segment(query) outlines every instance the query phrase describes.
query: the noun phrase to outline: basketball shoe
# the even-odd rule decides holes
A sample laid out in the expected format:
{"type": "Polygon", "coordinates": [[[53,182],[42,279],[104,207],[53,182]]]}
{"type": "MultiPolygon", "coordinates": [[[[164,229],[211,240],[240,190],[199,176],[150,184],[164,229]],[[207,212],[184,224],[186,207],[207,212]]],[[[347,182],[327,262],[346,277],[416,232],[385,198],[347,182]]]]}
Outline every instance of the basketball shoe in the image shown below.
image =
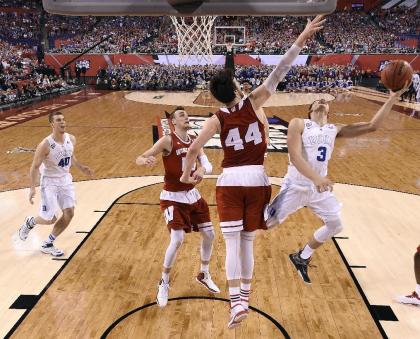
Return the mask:
{"type": "Polygon", "coordinates": [[[302,259],[300,256],[302,250],[299,251],[291,254],[290,253],[289,258],[290,260],[293,264],[298,272],[298,273],[303,280],[306,284],[311,284],[311,281],[308,274],[308,269],[311,258],[306,259],[302,259]]]}
{"type": "Polygon", "coordinates": [[[162,308],[166,306],[168,301],[169,287],[169,283],[165,283],[163,279],[161,279],[158,286],[158,292],[156,297],[156,301],[158,305],[158,306],[162,308]]]}
{"type": "Polygon", "coordinates": [[[228,329],[232,329],[239,326],[244,319],[248,316],[248,311],[240,304],[235,304],[230,310],[230,319],[228,325],[228,329]]]}
{"type": "Polygon", "coordinates": [[[202,285],[211,292],[214,293],[220,293],[220,290],[214,282],[213,282],[209,272],[200,272],[196,277],[196,281],[202,285]]]}
{"type": "Polygon", "coordinates": [[[59,257],[64,255],[64,253],[62,250],[55,247],[54,247],[53,243],[49,243],[45,241],[44,241],[41,246],[41,252],[46,254],[50,254],[55,257],[59,257]]]}
{"type": "Polygon", "coordinates": [[[34,222],[33,217],[26,217],[23,223],[18,232],[19,238],[23,241],[25,241],[27,238],[29,233],[34,227],[34,222]]]}
{"type": "Polygon", "coordinates": [[[403,296],[399,296],[395,299],[399,302],[405,304],[410,304],[420,306],[420,298],[418,294],[414,291],[411,295],[403,296]]]}

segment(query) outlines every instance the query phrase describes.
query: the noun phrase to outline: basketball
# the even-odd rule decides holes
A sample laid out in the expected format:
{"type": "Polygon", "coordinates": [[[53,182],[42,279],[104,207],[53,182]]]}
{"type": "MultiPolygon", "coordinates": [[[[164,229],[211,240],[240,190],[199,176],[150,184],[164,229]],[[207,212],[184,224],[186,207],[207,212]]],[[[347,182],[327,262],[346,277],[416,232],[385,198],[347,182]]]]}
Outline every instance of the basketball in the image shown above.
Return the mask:
{"type": "Polygon", "coordinates": [[[397,61],[392,61],[385,66],[381,73],[381,80],[385,87],[395,92],[403,88],[404,84],[408,81],[411,84],[413,74],[413,70],[411,66],[408,62],[401,60],[395,60],[397,61]]]}

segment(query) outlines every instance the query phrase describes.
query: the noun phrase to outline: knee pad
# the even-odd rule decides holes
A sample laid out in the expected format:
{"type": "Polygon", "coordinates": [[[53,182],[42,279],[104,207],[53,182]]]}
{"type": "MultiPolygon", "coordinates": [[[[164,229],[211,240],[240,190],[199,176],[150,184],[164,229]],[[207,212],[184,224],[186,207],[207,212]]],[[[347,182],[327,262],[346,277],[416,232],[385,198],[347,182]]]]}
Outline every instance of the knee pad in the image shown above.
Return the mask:
{"type": "Polygon", "coordinates": [[[210,230],[204,231],[205,230],[200,230],[200,233],[203,239],[211,241],[215,238],[215,234],[214,230],[210,230]]]}
{"type": "Polygon", "coordinates": [[[170,242],[178,248],[182,245],[184,238],[184,231],[182,230],[171,230],[171,238],[170,242]]]}
{"type": "Polygon", "coordinates": [[[339,217],[338,216],[334,216],[332,217],[328,217],[324,219],[325,223],[325,225],[315,231],[314,236],[314,237],[318,242],[323,243],[325,242],[335,235],[339,233],[343,230],[343,226],[339,217]]]}

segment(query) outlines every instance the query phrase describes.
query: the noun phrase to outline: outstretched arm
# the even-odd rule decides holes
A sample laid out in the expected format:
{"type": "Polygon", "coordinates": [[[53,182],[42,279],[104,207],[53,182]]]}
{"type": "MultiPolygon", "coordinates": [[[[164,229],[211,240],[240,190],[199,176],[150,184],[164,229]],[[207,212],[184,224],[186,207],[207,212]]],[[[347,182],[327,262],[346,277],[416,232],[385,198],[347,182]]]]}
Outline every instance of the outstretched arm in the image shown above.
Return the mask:
{"type": "Polygon", "coordinates": [[[362,122],[345,125],[341,125],[337,126],[338,130],[337,137],[355,137],[372,132],[377,130],[382,123],[389,114],[393,106],[397,101],[401,95],[403,93],[407,90],[406,86],[405,88],[397,92],[390,92],[390,95],[388,99],[369,122],[362,122]]]}
{"type": "Polygon", "coordinates": [[[299,36],[295,42],[282,58],[280,62],[267,78],[262,85],[255,89],[250,95],[251,102],[254,110],[258,110],[268,99],[275,92],[278,85],[284,78],[287,73],[290,69],[293,62],[299,54],[307,39],[323,28],[325,20],[323,15],[317,15],[313,21],[309,20],[303,32],[299,36]]]}
{"type": "Polygon", "coordinates": [[[199,180],[196,178],[190,176],[191,171],[194,164],[195,163],[200,151],[211,137],[215,134],[220,132],[220,123],[216,115],[214,115],[206,121],[201,132],[189,148],[185,160],[185,165],[183,173],[180,179],[181,182],[185,183],[189,183],[196,184],[199,180]]]}
{"type": "Polygon", "coordinates": [[[161,138],[149,149],[139,156],[138,156],[136,160],[136,164],[140,166],[150,166],[148,167],[154,166],[157,162],[156,158],[155,158],[158,154],[162,153],[166,155],[170,153],[172,148],[172,144],[171,139],[169,135],[166,135],[161,138]]]}

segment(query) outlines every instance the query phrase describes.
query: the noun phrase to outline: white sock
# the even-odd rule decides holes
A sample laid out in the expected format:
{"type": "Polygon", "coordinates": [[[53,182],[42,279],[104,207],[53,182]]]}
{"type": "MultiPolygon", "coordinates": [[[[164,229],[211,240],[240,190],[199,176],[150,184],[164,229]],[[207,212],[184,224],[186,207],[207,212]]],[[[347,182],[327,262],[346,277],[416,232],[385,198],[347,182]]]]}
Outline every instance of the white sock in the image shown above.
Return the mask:
{"type": "Polygon", "coordinates": [[[420,284],[417,284],[416,287],[416,292],[419,297],[420,297],[420,284]]]}
{"type": "Polygon", "coordinates": [[[240,294],[240,287],[229,287],[230,300],[231,308],[235,306],[236,305],[241,303],[240,294]]]}
{"type": "Polygon", "coordinates": [[[53,234],[50,234],[47,239],[46,242],[48,244],[52,244],[56,238],[53,234]]]}
{"type": "Polygon", "coordinates": [[[311,257],[314,252],[314,248],[313,250],[308,244],[306,244],[300,255],[301,258],[305,260],[311,257]]]}
{"type": "Polygon", "coordinates": [[[200,270],[201,272],[205,272],[208,273],[209,271],[209,264],[205,264],[201,263],[201,267],[200,270]]]}
{"type": "Polygon", "coordinates": [[[249,282],[248,284],[241,282],[240,291],[241,302],[245,309],[248,309],[249,305],[249,297],[251,284],[249,282]]]}
{"type": "Polygon", "coordinates": [[[165,283],[169,283],[169,273],[162,272],[162,279],[165,283]]]}

